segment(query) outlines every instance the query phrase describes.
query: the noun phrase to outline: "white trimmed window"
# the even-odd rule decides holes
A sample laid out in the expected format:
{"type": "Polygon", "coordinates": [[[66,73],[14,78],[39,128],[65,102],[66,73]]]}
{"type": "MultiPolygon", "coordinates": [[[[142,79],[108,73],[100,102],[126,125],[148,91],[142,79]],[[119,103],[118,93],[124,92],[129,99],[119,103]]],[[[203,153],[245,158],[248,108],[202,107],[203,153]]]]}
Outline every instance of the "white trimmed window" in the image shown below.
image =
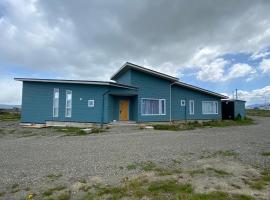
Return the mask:
{"type": "Polygon", "coordinates": [[[65,117],[71,117],[72,115],[72,91],[70,90],[66,90],[66,106],[65,113],[65,117]]]}
{"type": "Polygon", "coordinates": [[[185,106],[185,100],[181,100],[181,106],[185,106]]]}
{"type": "Polygon", "coordinates": [[[194,100],[189,100],[189,113],[190,115],[194,115],[194,100]]]}
{"type": "Polygon", "coordinates": [[[53,117],[58,117],[59,113],[59,88],[54,88],[53,97],[53,117]]]}
{"type": "Polygon", "coordinates": [[[144,115],[166,115],[166,100],[164,99],[158,99],[145,98],[141,99],[141,114],[144,115]]]}
{"type": "Polygon", "coordinates": [[[202,104],[202,114],[218,114],[218,102],[216,101],[203,101],[202,104]]]}
{"type": "Polygon", "coordinates": [[[88,107],[94,107],[94,100],[88,100],[88,107]]]}

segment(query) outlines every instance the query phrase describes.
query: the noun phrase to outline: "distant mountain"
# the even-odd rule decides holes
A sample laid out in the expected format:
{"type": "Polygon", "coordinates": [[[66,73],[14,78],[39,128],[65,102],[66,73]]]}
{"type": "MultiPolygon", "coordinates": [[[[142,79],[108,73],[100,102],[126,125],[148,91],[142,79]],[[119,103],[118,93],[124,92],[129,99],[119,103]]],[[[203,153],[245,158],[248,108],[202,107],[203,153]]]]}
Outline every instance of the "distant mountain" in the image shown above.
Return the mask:
{"type": "Polygon", "coordinates": [[[14,107],[17,108],[21,108],[21,105],[10,105],[4,104],[0,104],[0,109],[13,109],[14,107]]]}
{"type": "Polygon", "coordinates": [[[269,109],[270,107],[270,103],[266,104],[262,103],[263,104],[254,104],[246,106],[246,108],[251,109],[255,109],[253,108],[258,109],[269,109]]]}

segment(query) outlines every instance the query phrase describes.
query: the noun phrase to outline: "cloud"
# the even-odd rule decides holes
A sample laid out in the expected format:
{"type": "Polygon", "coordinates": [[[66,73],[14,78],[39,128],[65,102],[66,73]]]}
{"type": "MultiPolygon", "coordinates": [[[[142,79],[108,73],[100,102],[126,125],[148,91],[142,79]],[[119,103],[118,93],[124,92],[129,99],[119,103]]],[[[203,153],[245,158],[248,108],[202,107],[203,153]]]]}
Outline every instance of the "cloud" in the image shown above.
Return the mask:
{"type": "MultiPolygon", "coordinates": [[[[169,3],[164,0],[158,0],[154,1],[146,0],[133,1],[117,0],[108,1],[104,0],[94,0],[90,1],[80,0],[76,1],[70,0],[48,0],[44,1],[38,0],[1,0],[0,5],[0,67],[2,71],[10,66],[18,66],[21,71],[47,72],[60,74],[61,78],[106,80],[126,61],[148,66],[152,66],[152,68],[175,76],[180,76],[184,70],[193,68],[196,72],[198,79],[208,81],[218,81],[228,71],[228,67],[233,67],[222,56],[228,53],[236,53],[243,52],[254,54],[254,58],[263,57],[258,53],[255,56],[254,52],[261,52],[270,42],[270,1],[247,2],[243,0],[237,1],[215,1],[209,0],[199,1],[193,0],[189,1],[173,0],[169,3]]],[[[247,69],[243,67],[241,73],[248,74],[247,69]]],[[[228,80],[234,79],[232,74],[228,80]]]]}
{"type": "Polygon", "coordinates": [[[215,82],[218,81],[223,80],[224,72],[225,65],[229,62],[221,58],[215,60],[209,64],[206,65],[198,72],[197,77],[199,80],[206,81],[211,81],[215,82]]]}
{"type": "Polygon", "coordinates": [[[226,72],[225,70],[226,66],[231,63],[229,61],[225,60],[222,58],[218,58],[213,61],[209,64],[205,64],[200,70],[197,74],[197,78],[200,80],[204,81],[219,82],[223,82],[238,78],[242,78],[245,77],[247,81],[250,81],[256,74],[256,70],[248,64],[242,63],[233,64],[226,72]]]}
{"type": "Polygon", "coordinates": [[[21,87],[21,83],[13,80],[12,78],[5,77],[1,77],[0,88],[1,93],[0,98],[0,103],[4,104],[17,105],[21,104],[21,95],[22,91],[21,87]]]}
{"type": "Polygon", "coordinates": [[[248,4],[244,1],[236,1],[215,2],[208,0],[201,2],[172,0],[169,5],[165,0],[128,2],[123,0],[107,1],[98,0],[90,1],[67,1],[61,0],[57,1],[51,0],[45,1],[23,0],[25,1],[4,0],[1,6],[5,8],[5,15],[1,18],[0,35],[4,42],[0,46],[0,57],[2,62],[22,65],[27,68],[38,70],[48,70],[61,72],[66,76],[85,78],[106,78],[122,64],[126,61],[132,61],[142,65],[146,59],[150,66],[161,66],[171,63],[170,71],[177,74],[178,70],[172,68],[185,68],[187,63],[202,64],[227,52],[238,52],[243,51],[252,52],[257,51],[270,42],[270,26],[270,16],[269,12],[270,4],[266,1],[252,2],[248,4]]]}
{"type": "Polygon", "coordinates": [[[250,57],[252,60],[255,60],[268,57],[270,54],[270,53],[269,49],[265,48],[267,49],[263,49],[259,51],[253,53],[250,57]]]}
{"type": "Polygon", "coordinates": [[[260,64],[259,67],[262,72],[262,73],[269,74],[270,74],[270,59],[263,59],[260,64]]]}
{"type": "Polygon", "coordinates": [[[240,90],[238,91],[238,95],[239,99],[245,100],[247,105],[250,105],[256,103],[265,103],[265,100],[268,103],[270,103],[270,85],[262,88],[249,91],[240,90]]]}
{"type": "Polygon", "coordinates": [[[230,69],[229,67],[228,74],[224,79],[225,80],[229,80],[243,77],[247,77],[247,75],[249,79],[252,78],[252,75],[255,75],[256,71],[254,68],[247,64],[243,63],[236,63],[238,64],[234,64],[230,69]]]}

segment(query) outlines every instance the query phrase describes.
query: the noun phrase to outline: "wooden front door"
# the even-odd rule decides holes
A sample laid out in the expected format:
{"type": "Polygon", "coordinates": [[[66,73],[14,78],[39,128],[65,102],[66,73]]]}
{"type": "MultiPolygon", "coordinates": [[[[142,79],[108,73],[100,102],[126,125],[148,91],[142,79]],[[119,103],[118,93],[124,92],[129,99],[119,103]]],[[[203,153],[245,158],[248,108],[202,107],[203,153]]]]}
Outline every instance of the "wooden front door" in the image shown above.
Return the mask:
{"type": "Polygon", "coordinates": [[[129,120],[129,101],[127,100],[120,100],[119,106],[120,118],[119,116],[120,120],[121,121],[125,121],[129,120]]]}

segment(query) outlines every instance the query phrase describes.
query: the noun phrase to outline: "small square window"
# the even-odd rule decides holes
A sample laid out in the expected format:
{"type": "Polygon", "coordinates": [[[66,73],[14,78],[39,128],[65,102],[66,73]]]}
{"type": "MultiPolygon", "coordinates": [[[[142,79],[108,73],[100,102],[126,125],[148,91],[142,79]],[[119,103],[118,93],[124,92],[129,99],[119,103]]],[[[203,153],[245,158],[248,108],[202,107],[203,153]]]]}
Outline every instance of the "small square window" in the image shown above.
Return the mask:
{"type": "Polygon", "coordinates": [[[94,107],[94,100],[88,100],[88,107],[94,107]]]}
{"type": "Polygon", "coordinates": [[[181,100],[181,106],[185,106],[185,100],[181,100]]]}

